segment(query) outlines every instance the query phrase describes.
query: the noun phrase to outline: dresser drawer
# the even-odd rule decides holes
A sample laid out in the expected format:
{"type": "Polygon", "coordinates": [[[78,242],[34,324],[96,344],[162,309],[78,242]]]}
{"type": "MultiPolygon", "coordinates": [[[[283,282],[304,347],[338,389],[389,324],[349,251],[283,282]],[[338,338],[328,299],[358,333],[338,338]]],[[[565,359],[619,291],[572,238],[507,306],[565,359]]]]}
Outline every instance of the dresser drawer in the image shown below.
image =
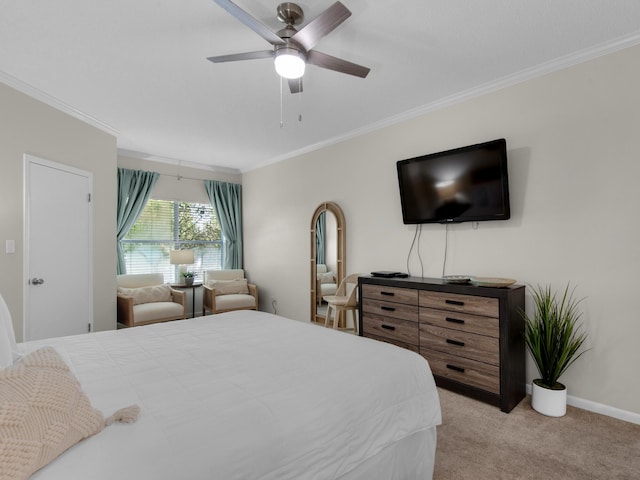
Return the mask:
{"type": "Polygon", "coordinates": [[[499,367],[452,355],[433,350],[423,350],[421,347],[420,354],[428,360],[433,374],[444,377],[494,393],[499,394],[500,388],[499,367]]]}
{"type": "Polygon", "coordinates": [[[421,324],[419,328],[420,332],[420,345],[423,350],[436,350],[453,355],[467,358],[499,366],[499,342],[497,338],[454,330],[435,326],[427,324],[421,324]]]}
{"type": "Polygon", "coordinates": [[[420,291],[419,298],[419,303],[421,307],[430,308],[492,317],[499,318],[499,300],[494,298],[455,294],[442,292],[420,291]]]}
{"type": "Polygon", "coordinates": [[[399,342],[417,346],[419,341],[419,336],[418,323],[406,320],[365,313],[362,320],[363,336],[369,336],[382,337],[393,342],[399,342]]]}
{"type": "Polygon", "coordinates": [[[418,305],[418,290],[413,289],[390,287],[366,284],[362,286],[362,297],[365,298],[375,299],[392,302],[418,305]]]}
{"type": "Polygon", "coordinates": [[[414,305],[399,303],[395,303],[390,301],[384,300],[364,299],[362,305],[363,315],[368,313],[402,319],[417,322],[419,321],[419,308],[416,303],[414,305]]]}
{"type": "Polygon", "coordinates": [[[433,309],[421,308],[419,315],[420,322],[451,329],[499,338],[499,319],[495,317],[488,317],[433,309]]]}
{"type": "Polygon", "coordinates": [[[405,349],[410,350],[416,353],[419,353],[419,346],[411,344],[394,339],[386,337],[379,336],[372,334],[366,334],[365,337],[379,341],[392,344],[405,349]]]}

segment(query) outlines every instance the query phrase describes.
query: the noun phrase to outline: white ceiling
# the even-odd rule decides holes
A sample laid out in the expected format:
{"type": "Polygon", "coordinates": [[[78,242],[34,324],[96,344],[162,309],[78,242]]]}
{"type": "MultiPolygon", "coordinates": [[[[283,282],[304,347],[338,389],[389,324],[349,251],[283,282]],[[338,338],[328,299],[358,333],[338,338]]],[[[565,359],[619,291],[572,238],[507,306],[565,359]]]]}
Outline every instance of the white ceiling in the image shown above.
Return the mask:
{"type": "MultiPolygon", "coordinates": [[[[387,1],[341,0],[354,14],[315,47],[320,51],[372,68],[366,80],[310,66],[304,77],[304,94],[291,96],[285,84],[282,106],[284,125],[281,129],[280,82],[270,59],[218,64],[207,61],[206,56],[269,49],[268,43],[210,0],[55,0],[0,0],[0,80],[117,134],[119,148],[125,153],[151,158],[236,169],[243,171],[323,146],[475,94],[481,93],[640,42],[640,0],[423,0],[387,1]]],[[[282,27],[274,15],[279,0],[236,0],[237,4],[275,31],[282,27]]],[[[333,0],[300,0],[307,23],[332,4],[333,0]]]]}

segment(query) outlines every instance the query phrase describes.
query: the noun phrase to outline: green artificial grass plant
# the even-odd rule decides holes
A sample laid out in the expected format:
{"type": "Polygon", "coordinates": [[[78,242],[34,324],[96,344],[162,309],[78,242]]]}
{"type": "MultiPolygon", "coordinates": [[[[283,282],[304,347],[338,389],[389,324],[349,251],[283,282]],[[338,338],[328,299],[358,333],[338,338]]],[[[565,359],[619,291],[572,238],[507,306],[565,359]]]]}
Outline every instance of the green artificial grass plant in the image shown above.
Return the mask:
{"type": "Polygon", "coordinates": [[[581,331],[580,318],[582,313],[577,309],[581,301],[574,298],[575,287],[570,293],[568,284],[560,298],[551,290],[549,286],[533,288],[534,309],[531,315],[523,314],[525,322],[525,342],[532,355],[541,378],[537,383],[541,386],[552,389],[562,389],[566,387],[557,381],[562,375],[586,350],[579,352],[586,338],[586,333],[581,331]]]}

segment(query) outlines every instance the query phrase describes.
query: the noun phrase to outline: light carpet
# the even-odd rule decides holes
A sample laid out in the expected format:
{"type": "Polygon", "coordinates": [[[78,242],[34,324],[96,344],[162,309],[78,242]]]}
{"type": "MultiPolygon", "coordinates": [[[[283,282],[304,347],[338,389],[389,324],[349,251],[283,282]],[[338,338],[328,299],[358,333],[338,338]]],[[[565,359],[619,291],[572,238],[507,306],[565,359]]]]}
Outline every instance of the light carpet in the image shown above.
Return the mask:
{"type": "Polygon", "coordinates": [[[439,426],[434,476],[434,480],[465,479],[483,480],[508,479],[560,479],[564,480],[615,479],[640,479],[640,425],[630,423],[569,406],[565,416],[558,418],[547,417],[532,410],[529,395],[508,414],[501,412],[498,408],[439,388],[444,423],[439,426]]]}

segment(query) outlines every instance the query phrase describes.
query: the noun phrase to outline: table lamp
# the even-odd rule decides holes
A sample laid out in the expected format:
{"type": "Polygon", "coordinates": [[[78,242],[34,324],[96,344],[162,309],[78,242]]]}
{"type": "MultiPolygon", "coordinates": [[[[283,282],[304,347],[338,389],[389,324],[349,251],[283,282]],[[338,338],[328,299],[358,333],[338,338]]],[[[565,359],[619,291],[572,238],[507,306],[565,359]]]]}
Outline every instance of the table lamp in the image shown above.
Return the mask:
{"type": "Polygon", "coordinates": [[[190,249],[188,250],[174,250],[170,251],[170,264],[175,265],[179,265],[179,274],[182,279],[180,283],[184,283],[185,281],[182,275],[186,270],[186,265],[193,264],[194,262],[194,250],[190,249]]]}

